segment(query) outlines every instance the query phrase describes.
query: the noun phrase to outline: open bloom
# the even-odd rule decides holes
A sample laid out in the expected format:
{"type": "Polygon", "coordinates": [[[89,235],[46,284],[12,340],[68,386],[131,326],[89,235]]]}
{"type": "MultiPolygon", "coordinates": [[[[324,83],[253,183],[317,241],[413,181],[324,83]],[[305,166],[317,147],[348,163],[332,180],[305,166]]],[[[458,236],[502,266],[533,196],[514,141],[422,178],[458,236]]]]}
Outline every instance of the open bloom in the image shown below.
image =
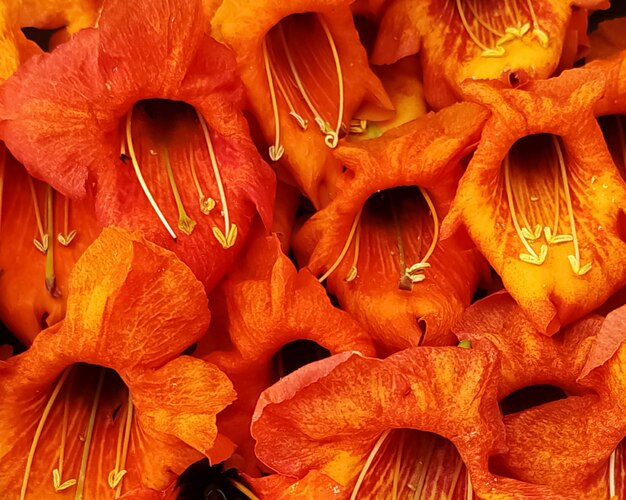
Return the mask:
{"type": "Polygon", "coordinates": [[[250,423],[256,402],[261,392],[292,369],[294,359],[289,359],[289,349],[284,347],[296,341],[310,341],[310,345],[314,342],[331,353],[358,351],[367,355],[375,355],[370,337],[346,312],[334,308],[322,287],[308,270],[297,271],[287,256],[282,253],[278,239],[274,236],[257,235],[253,238],[244,256],[212,296],[216,305],[213,316],[216,327],[198,347],[195,354],[217,365],[230,377],[238,394],[238,400],[219,417],[220,430],[239,445],[237,453],[247,460],[245,470],[252,474],[259,475],[249,433],[250,423]],[[216,338],[226,338],[224,344],[215,348],[216,338]]]}
{"type": "Polygon", "coordinates": [[[554,79],[529,84],[525,90],[498,89],[483,83],[465,84],[468,97],[487,106],[493,114],[486,123],[480,143],[462,179],[450,212],[442,230],[444,237],[463,225],[482,253],[501,277],[505,288],[522,307],[541,332],[553,334],[566,324],[595,309],[626,282],[626,245],[622,238],[622,209],[626,202],[626,188],[607,150],[600,130],[593,115],[593,107],[605,88],[600,74],[590,79],[585,71],[571,70],[554,79]]]}
{"type": "Polygon", "coordinates": [[[285,157],[278,168],[287,168],[304,193],[317,206],[323,206],[334,190],[332,176],[337,167],[331,150],[337,146],[338,139],[350,131],[363,130],[362,120],[388,118],[391,113],[391,105],[379,81],[369,67],[365,50],[360,43],[350,9],[351,0],[301,0],[286,2],[271,0],[247,3],[244,7],[239,1],[225,0],[211,22],[216,36],[224,41],[235,51],[241,76],[249,95],[251,104],[269,144],[269,156],[273,162],[285,157]]]}
{"type": "MultiPolygon", "coordinates": [[[[338,484],[330,498],[348,499],[375,498],[474,498],[485,493],[497,493],[501,487],[509,487],[512,482],[491,475],[486,468],[489,456],[502,449],[504,435],[497,403],[493,353],[455,347],[434,348],[418,346],[381,360],[345,353],[308,365],[281,380],[262,394],[256,409],[251,431],[257,442],[256,451],[261,460],[282,475],[298,479],[302,482],[312,481],[310,474],[315,470],[319,485],[327,485],[330,481],[320,481],[320,473],[338,484]]],[[[519,494],[528,485],[517,485],[519,494]]]]}
{"type": "Polygon", "coordinates": [[[164,490],[190,464],[205,454],[211,455],[217,436],[215,415],[232,401],[235,395],[227,377],[214,366],[198,359],[177,355],[206,332],[210,316],[203,287],[172,253],[117,229],[106,229],[76,264],[70,279],[67,316],[63,322],[41,333],[27,352],[0,363],[0,421],[4,430],[0,439],[0,489],[10,498],[56,498],[57,492],[71,491],[75,498],[117,498],[123,493],[139,489],[164,490]]]}
{"type": "Polygon", "coordinates": [[[478,141],[487,113],[481,106],[461,104],[423,117],[391,131],[379,138],[339,147],[337,155],[344,165],[344,171],[337,183],[337,195],[328,206],[315,214],[297,234],[294,244],[297,257],[322,281],[327,280],[328,290],[337,297],[342,307],[357,319],[386,350],[396,350],[419,344],[450,344],[454,339],[448,330],[469,303],[484,265],[483,257],[460,236],[441,242],[439,238],[440,222],[446,214],[461,174],[461,159],[478,141]]]}
{"type": "Polygon", "coordinates": [[[228,50],[204,34],[206,24],[201,1],[182,2],[171,0],[129,2],[112,0],[104,4],[98,28],[82,30],[51,53],[30,60],[1,88],[0,132],[16,158],[33,174],[67,196],[78,198],[94,195],[99,222],[143,231],[149,239],[175,251],[209,289],[228,270],[244,240],[250,225],[259,213],[264,222],[270,221],[275,179],[269,167],[261,160],[249,136],[247,125],[240,111],[243,90],[235,72],[235,62],[228,50]]]}
{"type": "Polygon", "coordinates": [[[372,61],[376,64],[389,64],[407,55],[420,52],[424,73],[426,99],[436,110],[460,99],[460,83],[467,79],[502,79],[514,87],[531,79],[543,79],[553,74],[563,58],[568,64],[577,59],[582,49],[586,48],[587,9],[607,8],[610,2],[604,0],[457,0],[395,0],[390,2],[383,17],[372,61]]]}

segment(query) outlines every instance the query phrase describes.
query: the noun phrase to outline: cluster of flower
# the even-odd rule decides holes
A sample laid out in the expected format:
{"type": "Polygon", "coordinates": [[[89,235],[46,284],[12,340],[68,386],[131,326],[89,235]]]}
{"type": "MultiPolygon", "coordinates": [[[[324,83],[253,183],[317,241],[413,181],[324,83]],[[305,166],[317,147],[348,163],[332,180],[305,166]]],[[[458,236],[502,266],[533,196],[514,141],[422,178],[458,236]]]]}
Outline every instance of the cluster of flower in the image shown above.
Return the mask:
{"type": "Polygon", "coordinates": [[[626,261],[626,17],[603,22],[588,35],[589,16],[611,6],[603,0],[0,0],[0,317],[9,339],[0,351],[0,497],[10,499],[148,499],[199,498],[332,499],[615,499],[626,491],[626,261]],[[190,470],[199,470],[198,481],[188,483],[190,470]]]}

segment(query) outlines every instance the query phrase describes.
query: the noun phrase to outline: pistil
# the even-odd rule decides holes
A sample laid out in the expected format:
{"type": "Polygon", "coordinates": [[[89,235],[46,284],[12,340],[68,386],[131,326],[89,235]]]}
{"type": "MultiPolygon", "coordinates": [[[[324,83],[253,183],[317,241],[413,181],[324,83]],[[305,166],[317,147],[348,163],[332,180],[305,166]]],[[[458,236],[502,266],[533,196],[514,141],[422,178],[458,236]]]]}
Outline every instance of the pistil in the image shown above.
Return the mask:
{"type": "Polygon", "coordinates": [[[180,196],[172,168],[168,146],[163,146],[163,153],[167,175],[177,208],[179,218],[178,219],[178,227],[185,235],[190,235],[196,225],[196,222],[188,216],[185,209],[180,196]]]}
{"type": "MultiPolygon", "coordinates": [[[[50,243],[47,247],[46,252],[45,283],[46,289],[52,297],[56,298],[60,297],[61,293],[56,286],[56,280],[54,266],[54,245],[50,243]]],[[[48,242],[53,241],[54,235],[54,192],[51,186],[46,185],[46,200],[47,206],[46,210],[47,220],[46,228],[47,232],[45,236],[48,242]]]]}
{"type": "MultiPolygon", "coordinates": [[[[353,240],[362,214],[362,208],[357,214],[354,219],[351,227],[346,241],[338,257],[335,261],[322,277],[318,278],[318,281],[321,283],[327,279],[337,268],[340,265],[348,251],[353,240]]],[[[350,273],[347,275],[350,276],[350,273]]]]}

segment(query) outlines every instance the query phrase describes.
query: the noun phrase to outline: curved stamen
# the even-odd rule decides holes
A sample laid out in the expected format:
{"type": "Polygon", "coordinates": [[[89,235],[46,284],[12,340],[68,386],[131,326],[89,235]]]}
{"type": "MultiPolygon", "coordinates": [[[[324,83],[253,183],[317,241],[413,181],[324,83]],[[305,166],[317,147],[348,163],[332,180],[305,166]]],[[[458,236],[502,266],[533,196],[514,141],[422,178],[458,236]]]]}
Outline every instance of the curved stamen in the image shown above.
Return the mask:
{"type": "MultiPolygon", "coordinates": [[[[54,266],[54,244],[49,244],[46,250],[45,285],[46,289],[52,297],[57,298],[62,295],[56,286],[56,280],[54,266]]],[[[46,237],[48,242],[52,241],[54,233],[54,197],[54,192],[51,186],[46,185],[46,201],[47,205],[46,212],[47,216],[46,231],[47,229],[46,237]]]]}
{"type": "Polygon", "coordinates": [[[351,495],[350,500],[356,500],[359,491],[365,477],[375,457],[383,444],[389,435],[392,430],[386,430],[381,434],[370,453],[359,475],[356,483],[354,487],[351,495]]]}
{"type": "Polygon", "coordinates": [[[473,488],[470,475],[468,470],[466,470],[466,500],[472,500],[474,499],[473,488]]]}
{"type": "Polygon", "coordinates": [[[115,497],[116,499],[121,496],[122,488],[122,481],[123,477],[126,473],[126,462],[130,443],[130,439],[133,415],[133,408],[134,410],[131,393],[128,394],[128,403],[124,427],[124,438],[119,468],[116,461],[116,465],[117,473],[115,479],[117,486],[115,497]]]}
{"type": "Polygon", "coordinates": [[[262,46],[265,70],[270,94],[274,118],[275,142],[269,149],[269,155],[272,161],[278,161],[282,156],[284,152],[284,148],[280,143],[280,120],[272,72],[270,66],[266,40],[264,38],[262,46]]]}
{"type": "Polygon", "coordinates": [[[65,449],[68,423],[69,409],[69,396],[70,390],[68,389],[65,394],[64,403],[61,436],[61,441],[59,451],[58,467],[53,470],[53,484],[56,492],[62,491],[76,484],[76,479],[69,479],[64,482],[62,481],[65,449]]]}
{"type": "Polygon", "coordinates": [[[282,82],[277,73],[272,60],[271,57],[268,59],[270,68],[273,78],[279,89],[281,95],[285,101],[289,109],[289,113],[297,122],[302,129],[302,130],[306,130],[308,127],[308,121],[302,117],[299,113],[297,113],[293,104],[282,82]]]}
{"type": "Polygon", "coordinates": [[[439,239],[440,226],[437,212],[432,200],[426,191],[422,188],[418,187],[429,208],[432,219],[434,224],[432,241],[426,253],[419,262],[405,269],[405,275],[414,283],[416,283],[424,280],[425,276],[421,273],[429,266],[428,261],[434,252],[438,243],[439,239]]]}
{"type": "Polygon", "coordinates": [[[27,458],[20,495],[20,500],[24,500],[26,496],[27,488],[33,461],[36,450],[47,419],[50,413],[60,391],[65,383],[70,372],[67,368],[62,374],[55,386],[45,407],[35,432],[27,458]]]}
{"type": "Polygon", "coordinates": [[[205,215],[209,215],[215,206],[215,200],[210,197],[205,197],[199,181],[195,167],[195,156],[193,151],[190,151],[189,159],[189,163],[194,184],[196,188],[198,195],[200,208],[201,212],[205,215]]]}
{"type": "MultiPolygon", "coordinates": [[[[426,437],[423,439],[429,439],[429,444],[426,452],[426,456],[422,462],[418,462],[420,469],[419,477],[416,486],[414,486],[415,490],[413,500],[420,500],[424,487],[427,474],[434,451],[435,445],[435,440],[432,436],[431,438],[426,437]]],[[[411,486],[409,483],[409,489],[411,486]]]]}
{"type": "Polygon", "coordinates": [[[128,146],[128,151],[131,159],[135,174],[139,182],[144,193],[161,222],[172,238],[176,241],[177,237],[176,234],[173,230],[159,207],[145,181],[140,169],[134,149],[132,138],[132,115],[134,110],[134,106],[127,115],[126,122],[126,142],[128,146]]]}
{"type": "Polygon", "coordinates": [[[358,264],[360,249],[361,224],[359,221],[356,232],[355,245],[355,249],[353,258],[352,265],[345,279],[346,282],[350,282],[357,278],[358,272],[358,264]]]}
{"type": "Polygon", "coordinates": [[[568,255],[568,259],[575,274],[581,276],[587,273],[591,269],[592,265],[590,262],[582,266],[580,262],[580,252],[575,223],[566,167],[560,143],[556,137],[552,136],[553,143],[557,154],[563,185],[563,190],[567,208],[573,247],[574,247],[574,255],[568,255]]]}
{"type": "Polygon", "coordinates": [[[6,163],[6,147],[2,144],[0,147],[0,227],[1,229],[2,217],[3,200],[4,188],[5,171],[6,163]]]}
{"type": "Polygon", "coordinates": [[[504,168],[505,186],[510,214],[516,232],[519,239],[528,253],[526,254],[519,254],[519,258],[524,262],[536,265],[540,265],[544,262],[547,255],[547,245],[542,245],[539,256],[534,250],[529,243],[523,233],[518,221],[516,211],[517,211],[511,184],[510,179],[510,159],[508,153],[504,160],[504,168]]]}
{"type": "Polygon", "coordinates": [[[346,241],[339,256],[331,266],[322,277],[318,278],[318,281],[321,283],[327,279],[337,268],[340,265],[349,249],[355,234],[362,212],[362,208],[356,215],[350,230],[346,241]]]}
{"type": "Polygon", "coordinates": [[[338,141],[338,135],[342,125],[344,109],[344,87],[342,70],[338,52],[334,40],[325,20],[322,16],[318,16],[319,21],[324,31],[329,43],[332,52],[338,79],[339,93],[339,108],[337,122],[334,132],[326,134],[325,141],[326,145],[331,148],[336,148],[338,141]]]}
{"type": "Polygon", "coordinates": [[[533,26],[533,34],[543,48],[547,47],[549,42],[549,38],[547,34],[540,28],[539,22],[535,12],[532,4],[532,0],[527,0],[528,9],[532,20],[533,26]]]}
{"type": "Polygon", "coordinates": [[[177,209],[179,218],[178,219],[178,228],[187,235],[191,234],[196,224],[194,220],[188,216],[185,209],[177,187],[171,164],[168,147],[164,145],[163,150],[166,170],[177,209]]]}

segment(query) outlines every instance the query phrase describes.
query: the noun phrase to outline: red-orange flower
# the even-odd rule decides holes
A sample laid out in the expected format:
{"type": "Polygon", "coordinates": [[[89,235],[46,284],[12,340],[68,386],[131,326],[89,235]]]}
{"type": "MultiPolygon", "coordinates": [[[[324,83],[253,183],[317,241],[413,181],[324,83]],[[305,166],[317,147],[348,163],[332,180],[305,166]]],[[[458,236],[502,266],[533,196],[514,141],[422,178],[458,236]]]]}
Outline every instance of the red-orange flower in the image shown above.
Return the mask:
{"type": "Polygon", "coordinates": [[[182,2],[170,0],[129,2],[112,0],[104,5],[98,29],[85,29],[51,53],[29,61],[3,86],[1,94],[0,131],[13,154],[31,173],[67,196],[80,198],[94,194],[99,222],[142,230],[148,238],[175,251],[209,289],[227,272],[258,213],[265,222],[270,222],[275,179],[269,167],[262,162],[248,134],[248,127],[240,111],[244,91],[235,73],[235,63],[230,52],[205,34],[207,23],[200,0],[182,2]]]}
{"type": "Polygon", "coordinates": [[[336,154],[346,167],[337,184],[338,194],[327,207],[317,213],[305,224],[296,237],[294,245],[298,259],[322,280],[327,278],[328,290],[337,297],[341,305],[369,331],[386,350],[396,350],[419,344],[449,344],[454,340],[449,329],[469,303],[484,265],[481,256],[460,237],[439,242],[439,225],[447,211],[461,173],[461,158],[478,140],[487,115],[483,108],[470,104],[462,104],[423,117],[387,133],[380,138],[340,147],[336,154]]]}
{"type": "Polygon", "coordinates": [[[420,52],[424,73],[426,99],[437,110],[462,98],[460,83],[467,79],[501,79],[511,86],[523,84],[529,80],[546,78],[552,75],[563,57],[568,64],[577,59],[586,47],[587,9],[607,8],[610,3],[606,0],[491,0],[476,2],[469,0],[397,0],[390,2],[383,17],[372,61],[376,64],[389,64],[407,55],[420,52]]]}
{"type": "Polygon", "coordinates": [[[286,168],[306,195],[318,206],[324,206],[334,191],[332,174],[336,171],[336,161],[331,152],[339,138],[355,127],[362,129],[360,120],[387,118],[391,113],[391,105],[380,83],[369,67],[365,50],[360,43],[350,9],[351,0],[328,0],[320,1],[302,0],[286,2],[272,1],[249,2],[243,7],[239,1],[225,0],[212,21],[215,36],[225,41],[235,52],[240,73],[249,95],[251,105],[270,145],[269,156],[274,162],[283,159],[278,168],[286,168]]]}
{"type": "MultiPolygon", "coordinates": [[[[282,253],[278,239],[274,236],[267,237],[260,235],[253,238],[244,256],[220,286],[219,297],[215,297],[214,322],[218,331],[212,331],[199,346],[195,354],[215,364],[230,376],[239,396],[238,401],[220,415],[220,430],[239,445],[238,453],[247,460],[246,471],[258,475],[257,465],[252,448],[249,431],[253,410],[260,393],[274,382],[277,376],[283,376],[286,369],[274,366],[273,358],[287,355],[279,352],[285,345],[295,341],[307,340],[315,342],[332,353],[347,351],[358,351],[368,355],[375,354],[370,338],[360,326],[346,313],[332,306],[323,288],[307,270],[297,271],[287,256],[282,253]],[[216,337],[228,338],[227,346],[212,347],[216,337]]],[[[286,367],[291,360],[281,358],[280,362],[286,367]]]]}
{"type": "Polygon", "coordinates": [[[465,87],[468,97],[487,106],[493,113],[485,126],[480,144],[461,181],[452,207],[443,228],[444,237],[461,224],[502,279],[506,289],[524,310],[540,331],[552,335],[565,325],[595,309],[626,282],[626,248],[621,227],[622,209],[626,204],[626,188],[607,150],[600,130],[593,115],[593,106],[602,94],[604,86],[601,75],[590,76],[585,70],[570,70],[557,78],[529,84],[525,90],[500,90],[484,83],[468,83],[465,87]]]}
{"type": "Polygon", "coordinates": [[[216,439],[215,415],[236,397],[228,378],[213,365],[197,359],[178,355],[205,332],[210,318],[204,288],[172,253],[117,229],[106,229],[76,264],[70,279],[67,316],[63,322],[41,333],[27,352],[0,363],[1,399],[0,420],[4,429],[0,441],[0,489],[11,498],[56,498],[56,491],[67,491],[79,498],[104,498],[137,489],[163,490],[191,463],[211,451],[216,439]]]}
{"type": "MultiPolygon", "coordinates": [[[[261,460],[282,475],[307,481],[312,471],[326,475],[340,486],[334,490],[335,498],[386,498],[414,497],[473,498],[473,491],[482,498],[483,493],[497,493],[516,484],[518,494],[532,491],[533,487],[497,478],[487,471],[488,456],[503,449],[504,436],[497,401],[494,356],[486,351],[450,347],[440,348],[419,347],[406,350],[381,360],[345,353],[308,365],[283,379],[262,394],[256,409],[251,432],[257,441],[256,452],[261,460]]],[[[329,481],[319,481],[326,488],[329,481]]]]}

